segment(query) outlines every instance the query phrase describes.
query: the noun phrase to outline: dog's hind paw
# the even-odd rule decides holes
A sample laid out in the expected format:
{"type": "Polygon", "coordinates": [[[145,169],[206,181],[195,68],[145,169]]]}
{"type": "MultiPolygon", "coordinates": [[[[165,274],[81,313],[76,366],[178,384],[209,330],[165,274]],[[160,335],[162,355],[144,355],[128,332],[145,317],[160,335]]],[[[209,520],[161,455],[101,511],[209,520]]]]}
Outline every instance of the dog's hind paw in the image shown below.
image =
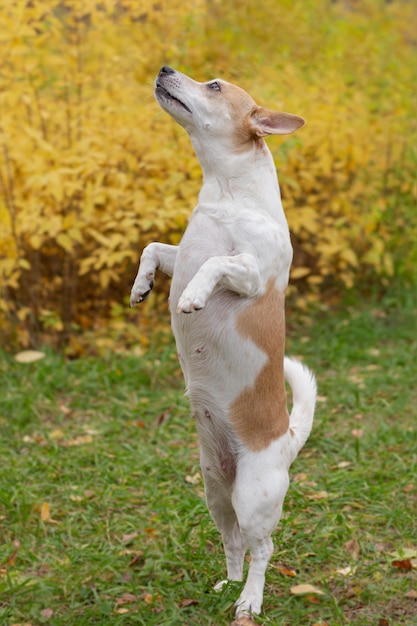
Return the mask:
{"type": "Polygon", "coordinates": [[[255,626],[255,623],[247,616],[242,616],[234,620],[231,624],[231,626],[255,626]]]}

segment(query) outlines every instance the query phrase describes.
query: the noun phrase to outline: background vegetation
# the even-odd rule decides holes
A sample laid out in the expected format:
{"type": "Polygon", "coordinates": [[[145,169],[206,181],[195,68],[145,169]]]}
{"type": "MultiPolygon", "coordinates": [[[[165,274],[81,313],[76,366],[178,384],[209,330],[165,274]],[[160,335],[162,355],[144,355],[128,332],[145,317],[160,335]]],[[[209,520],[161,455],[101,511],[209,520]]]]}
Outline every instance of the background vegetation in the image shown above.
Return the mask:
{"type": "Polygon", "coordinates": [[[0,626],[80,626],[185,625],[226,626],[232,618],[232,605],[239,591],[233,584],[217,595],[211,588],[225,572],[219,538],[204,503],[195,431],[189,418],[166,312],[167,284],[162,276],[146,307],[129,311],[128,299],[142,247],[152,240],[179,242],[201,185],[201,172],[186,134],[159,109],[153,98],[153,78],[162,64],[170,64],[200,80],[220,76],[243,85],[261,104],[303,115],[309,123],[293,137],[268,139],[277,164],[295,253],[288,303],[288,354],[303,355],[319,380],[319,402],[313,434],[296,463],[267,578],[264,624],[323,626],[414,626],[417,600],[416,489],[416,320],[417,264],[415,51],[417,10],[414,1],[353,0],[139,0],[9,0],[0,6],[0,337],[0,400],[0,626]],[[44,352],[10,355],[11,349],[41,346],[44,352]]]}
{"type": "MultiPolygon", "coordinates": [[[[416,277],[416,142],[415,89],[416,3],[410,2],[304,0],[269,0],[221,2],[217,0],[172,0],[164,2],[124,0],[15,0],[0,7],[0,327],[5,344],[24,347],[64,342],[70,355],[84,351],[76,334],[105,328],[106,338],[126,334],[127,300],[142,247],[152,239],[178,242],[196,199],[201,180],[199,167],[186,135],[157,107],[152,94],[153,79],[161,64],[170,64],[201,80],[219,75],[242,85],[263,104],[303,115],[309,124],[292,138],[268,140],[279,170],[284,201],[296,252],[290,294],[299,308],[312,300],[334,301],[344,289],[382,291],[391,283],[412,284],[416,277]]],[[[152,296],[150,306],[156,317],[166,296],[161,280],[157,295],[152,296]]],[[[134,341],[146,340],[149,310],[134,341]]]]}

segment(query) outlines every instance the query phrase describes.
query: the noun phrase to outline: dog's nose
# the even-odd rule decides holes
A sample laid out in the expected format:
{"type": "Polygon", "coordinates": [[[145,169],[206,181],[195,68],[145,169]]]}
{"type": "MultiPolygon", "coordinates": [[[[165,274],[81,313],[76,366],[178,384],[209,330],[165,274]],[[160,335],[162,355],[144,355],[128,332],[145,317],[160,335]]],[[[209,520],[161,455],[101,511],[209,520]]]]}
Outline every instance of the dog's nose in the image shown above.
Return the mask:
{"type": "Polygon", "coordinates": [[[160,75],[167,75],[175,73],[175,70],[171,68],[168,66],[163,66],[160,71],[159,74],[160,75]]]}

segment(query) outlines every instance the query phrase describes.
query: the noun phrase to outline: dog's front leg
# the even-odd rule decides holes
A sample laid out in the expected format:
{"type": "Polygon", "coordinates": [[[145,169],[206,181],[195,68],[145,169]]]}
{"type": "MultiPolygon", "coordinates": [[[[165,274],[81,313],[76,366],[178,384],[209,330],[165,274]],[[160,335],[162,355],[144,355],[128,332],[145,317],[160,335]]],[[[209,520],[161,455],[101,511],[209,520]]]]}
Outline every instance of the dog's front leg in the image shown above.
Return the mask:
{"type": "Polygon", "coordinates": [[[131,291],[130,305],[133,306],[138,303],[143,302],[148,296],[153,288],[155,273],[158,268],[168,276],[172,276],[178,247],[173,245],[158,243],[151,243],[143,250],[137,275],[131,291]]]}
{"type": "Polygon", "coordinates": [[[219,284],[242,296],[255,297],[262,294],[263,283],[258,264],[254,256],[250,254],[243,253],[235,256],[219,256],[208,259],[200,268],[181,295],[177,307],[177,312],[190,313],[202,309],[205,305],[214,288],[219,284]]]}

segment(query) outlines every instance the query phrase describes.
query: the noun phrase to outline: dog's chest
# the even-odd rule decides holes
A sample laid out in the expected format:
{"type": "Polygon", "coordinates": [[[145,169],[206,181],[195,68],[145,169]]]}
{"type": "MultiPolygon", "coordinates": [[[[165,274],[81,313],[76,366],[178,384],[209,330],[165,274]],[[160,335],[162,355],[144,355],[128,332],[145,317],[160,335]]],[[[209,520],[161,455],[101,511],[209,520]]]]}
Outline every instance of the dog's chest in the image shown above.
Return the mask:
{"type": "Polygon", "coordinates": [[[170,295],[171,304],[177,301],[184,289],[204,262],[214,256],[232,256],[247,252],[255,256],[266,284],[270,279],[274,279],[279,289],[284,291],[287,285],[289,269],[292,259],[292,249],[285,217],[279,222],[265,213],[248,210],[237,210],[235,215],[220,215],[214,210],[201,211],[197,207],[180,243],[175,264],[170,295]]]}

